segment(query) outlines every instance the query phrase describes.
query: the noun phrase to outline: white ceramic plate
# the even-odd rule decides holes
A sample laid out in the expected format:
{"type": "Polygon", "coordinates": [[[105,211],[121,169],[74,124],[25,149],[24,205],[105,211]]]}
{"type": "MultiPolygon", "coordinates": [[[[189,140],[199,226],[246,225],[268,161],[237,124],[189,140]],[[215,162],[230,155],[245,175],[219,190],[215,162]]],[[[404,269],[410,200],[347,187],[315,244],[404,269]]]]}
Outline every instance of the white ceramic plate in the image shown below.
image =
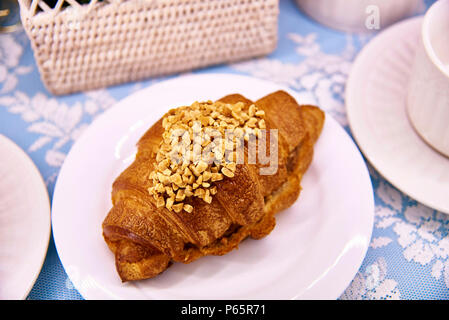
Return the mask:
{"type": "Polygon", "coordinates": [[[449,159],[437,152],[426,144],[414,130],[409,121],[406,110],[407,87],[416,48],[418,43],[422,18],[418,17],[407,20],[391,27],[383,32],[371,41],[361,52],[353,65],[346,89],[346,104],[348,120],[354,137],[365,156],[380,173],[395,186],[402,191],[422,203],[445,213],[449,213],[449,159]]]}
{"type": "Polygon", "coordinates": [[[50,206],[47,189],[39,172],[32,161],[23,150],[6,137],[0,135],[0,299],[22,299],[26,298],[42,268],[48,246],[50,234],[50,206]]]}
{"type": "Polygon", "coordinates": [[[238,92],[254,100],[279,89],[289,90],[272,83],[243,76],[214,74],[181,77],[154,85],[128,97],[106,112],[93,123],[74,145],[64,163],[55,188],[52,213],[54,238],[60,258],[74,285],[86,299],[292,299],[296,298],[335,299],[343,292],[358,271],[367,250],[371,235],[374,213],[373,192],[368,172],[360,153],[347,133],[328,114],[323,132],[316,146],[315,157],[302,183],[303,189],[299,200],[289,209],[277,215],[277,226],[271,234],[262,240],[245,240],[238,249],[224,256],[208,256],[187,265],[177,263],[154,279],[122,284],[115,270],[114,258],[103,240],[101,224],[111,206],[110,195],[112,182],[134,159],[135,145],[140,136],[170,108],[193,103],[197,100],[218,99],[227,94],[238,92]]]}

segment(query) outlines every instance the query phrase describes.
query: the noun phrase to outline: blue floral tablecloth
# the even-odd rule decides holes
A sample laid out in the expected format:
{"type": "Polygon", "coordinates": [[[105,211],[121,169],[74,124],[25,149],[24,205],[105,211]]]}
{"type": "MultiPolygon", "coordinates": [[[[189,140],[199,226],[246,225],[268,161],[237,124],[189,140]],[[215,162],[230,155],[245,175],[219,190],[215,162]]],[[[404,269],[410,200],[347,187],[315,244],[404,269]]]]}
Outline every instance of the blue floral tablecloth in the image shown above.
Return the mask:
{"type": "MultiPolygon", "coordinates": [[[[449,299],[449,216],[424,206],[396,190],[368,164],[375,193],[375,224],[369,249],[360,270],[340,299],[449,299]]],[[[61,97],[52,96],[42,85],[28,39],[22,30],[11,34],[0,35],[0,133],[10,138],[25,150],[36,164],[46,182],[51,199],[57,176],[67,154],[74,142],[97,116],[130,93],[167,78],[159,78],[61,97]]],[[[244,74],[277,82],[288,86],[309,101],[314,101],[327,111],[349,131],[344,104],[344,88],[353,60],[362,47],[370,40],[371,36],[350,34],[330,30],[312,21],[299,11],[293,0],[280,0],[279,41],[276,51],[267,57],[195,71],[199,73],[214,72],[244,74]]],[[[52,237],[51,239],[44,266],[27,299],[82,299],[68,278],[58,257],[52,237]]],[[[433,1],[426,1],[424,5],[429,6],[433,1]]]]}

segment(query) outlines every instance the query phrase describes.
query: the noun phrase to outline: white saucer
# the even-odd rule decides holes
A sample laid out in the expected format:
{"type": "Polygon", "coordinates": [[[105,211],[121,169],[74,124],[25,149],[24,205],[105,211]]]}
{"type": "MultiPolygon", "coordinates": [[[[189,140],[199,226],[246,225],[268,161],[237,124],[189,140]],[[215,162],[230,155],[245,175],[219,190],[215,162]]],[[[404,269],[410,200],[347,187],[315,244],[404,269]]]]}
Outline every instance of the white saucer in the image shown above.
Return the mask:
{"type": "Polygon", "coordinates": [[[238,92],[254,100],[281,88],[295,95],[292,91],[273,83],[248,77],[226,74],[205,74],[180,77],[153,85],[126,98],[95,120],[72,147],[61,169],[54,192],[52,218],[54,239],[60,259],[74,285],[85,299],[253,299],[334,299],[339,297],[356,274],[364,258],[370,241],[374,215],[373,191],[365,163],[353,141],[339,124],[328,115],[322,134],[316,145],[314,159],[302,182],[303,189],[299,199],[292,207],[277,215],[277,225],[271,234],[260,240],[244,240],[237,249],[226,255],[204,257],[190,264],[176,263],[162,274],[152,279],[122,284],[116,272],[114,258],[103,239],[101,225],[111,206],[110,194],[113,181],[132,161],[136,151],[135,144],[144,132],[167,111],[171,108],[192,103],[197,100],[214,100],[228,94],[238,92]]]}
{"type": "Polygon", "coordinates": [[[389,181],[396,187],[418,201],[430,207],[449,214],[449,159],[437,152],[423,141],[415,131],[409,121],[406,111],[406,99],[407,87],[415,52],[419,39],[422,16],[406,20],[387,29],[371,41],[361,52],[353,65],[347,85],[346,94],[346,105],[349,124],[353,135],[363,153],[373,166],[389,181]]]}
{"type": "Polygon", "coordinates": [[[39,172],[32,161],[23,150],[6,137],[0,135],[0,300],[7,299],[25,299],[39,274],[45,258],[48,246],[50,234],[50,207],[47,189],[39,172]]]}

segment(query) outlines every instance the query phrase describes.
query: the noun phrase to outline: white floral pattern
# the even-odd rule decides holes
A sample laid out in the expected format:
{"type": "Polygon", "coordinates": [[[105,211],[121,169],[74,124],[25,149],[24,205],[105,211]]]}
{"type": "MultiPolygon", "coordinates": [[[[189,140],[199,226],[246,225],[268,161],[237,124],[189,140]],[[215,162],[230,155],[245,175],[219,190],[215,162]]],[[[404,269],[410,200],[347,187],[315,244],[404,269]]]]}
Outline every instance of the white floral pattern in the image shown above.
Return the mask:
{"type": "MultiPolygon", "coordinates": [[[[382,191],[376,194],[380,195],[384,206],[377,206],[376,223],[376,227],[380,229],[391,228],[396,237],[395,242],[403,249],[402,253],[404,258],[408,261],[418,263],[422,265],[432,265],[432,276],[436,279],[442,278],[449,289],[449,237],[449,216],[418,203],[410,204],[405,204],[400,193],[386,182],[382,182],[379,187],[382,191]]],[[[388,238],[391,243],[393,238],[388,238]]]]}
{"type": "Polygon", "coordinates": [[[363,299],[376,300],[396,300],[400,299],[400,293],[397,282],[395,280],[386,278],[387,270],[387,264],[384,258],[379,258],[376,262],[366,267],[364,271],[357,274],[351,285],[340,298],[343,300],[359,300],[363,299]]]}
{"type": "MultiPolygon", "coordinates": [[[[383,179],[372,167],[368,166],[373,184],[376,205],[373,235],[366,258],[353,281],[342,295],[340,299],[407,299],[414,298],[449,299],[449,216],[423,206],[400,192],[383,179]]],[[[160,79],[139,82],[125,86],[87,92],[65,97],[54,97],[45,90],[40,82],[25,33],[17,32],[0,36],[0,132],[23,138],[22,147],[37,161],[51,192],[58,175],[59,169],[72,145],[92,121],[105,110],[114,104],[118,97],[123,97],[160,79]]],[[[218,71],[243,73],[277,82],[290,87],[299,93],[302,103],[319,104],[349,131],[344,106],[344,96],[345,84],[353,61],[362,46],[368,41],[368,37],[335,33],[331,35],[335,45],[328,45],[328,31],[316,25],[311,25],[304,17],[300,17],[306,26],[305,31],[292,24],[283,23],[286,18],[298,24],[298,16],[289,2],[281,2],[280,42],[282,48],[291,48],[287,59],[279,53],[266,57],[220,67],[218,71]]],[[[70,284],[58,259],[55,248],[51,246],[42,272],[29,298],[63,298],[80,299],[81,297],[70,284]]]]}
{"type": "Polygon", "coordinates": [[[17,90],[13,95],[0,97],[0,104],[6,107],[10,113],[17,114],[28,124],[27,130],[39,136],[31,145],[28,149],[30,153],[38,150],[49,144],[52,146],[46,151],[45,159],[48,165],[54,167],[60,167],[65,159],[65,154],[60,150],[69,143],[73,143],[89,124],[82,122],[83,116],[88,115],[92,118],[112,105],[116,101],[104,90],[98,90],[86,93],[87,98],[83,103],[77,102],[70,106],[65,103],[61,103],[55,98],[51,98],[40,92],[31,97],[25,93],[17,90]]]}
{"type": "Polygon", "coordinates": [[[285,63],[276,59],[263,58],[246,62],[239,63],[232,66],[236,70],[250,74],[256,77],[271,80],[288,86],[297,91],[303,104],[309,103],[322,106],[328,112],[343,126],[347,126],[347,120],[343,100],[344,90],[346,81],[353,59],[358,51],[355,49],[355,42],[365,42],[367,37],[346,35],[346,45],[343,51],[337,55],[323,52],[317,38],[317,34],[313,33],[304,36],[294,33],[289,33],[288,38],[297,45],[295,51],[302,60],[297,63],[285,63]]]}
{"type": "MultiPolygon", "coordinates": [[[[373,236],[370,246],[373,250],[378,250],[388,246],[399,246],[399,253],[406,262],[412,264],[408,267],[412,269],[417,268],[423,270],[417,264],[423,267],[428,267],[427,275],[443,283],[443,290],[449,291],[449,216],[427,207],[412,200],[395,189],[387,182],[382,179],[371,168],[371,176],[375,183],[376,206],[375,217],[375,233],[383,234],[387,231],[389,235],[373,236]]],[[[364,273],[360,272],[343,295],[341,299],[360,298],[374,298],[367,289],[369,285],[361,283],[364,273]]],[[[395,281],[388,278],[389,285],[376,287],[376,293],[387,299],[398,297],[399,290],[395,289],[392,293],[391,288],[395,281]]],[[[385,265],[384,260],[377,260],[377,264],[385,265]]],[[[431,297],[435,299],[439,297],[435,296],[431,297]]]]}

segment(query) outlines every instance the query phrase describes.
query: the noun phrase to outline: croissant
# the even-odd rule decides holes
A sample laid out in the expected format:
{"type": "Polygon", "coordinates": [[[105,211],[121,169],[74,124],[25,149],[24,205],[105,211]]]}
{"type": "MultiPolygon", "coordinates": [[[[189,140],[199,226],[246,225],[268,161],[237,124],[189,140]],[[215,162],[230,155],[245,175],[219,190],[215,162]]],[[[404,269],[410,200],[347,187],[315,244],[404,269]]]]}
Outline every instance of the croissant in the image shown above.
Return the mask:
{"type": "MultiPolygon", "coordinates": [[[[154,190],[154,179],[158,154],[164,135],[164,119],[177,114],[177,109],[171,110],[148,130],[139,141],[135,161],[114,181],[112,191],[112,208],[107,215],[102,225],[104,240],[114,255],[117,272],[123,282],[151,278],[166,270],[174,262],[189,263],[205,255],[223,255],[238,247],[239,243],[247,237],[259,239],[269,234],[275,226],[275,214],[293,204],[299,196],[301,179],[312,160],[314,144],[318,139],[323,127],[325,115],[318,107],[307,105],[299,105],[294,98],[284,91],[277,91],[253,102],[238,94],[227,95],[216,102],[228,105],[240,105],[239,109],[246,111],[256,106],[263,119],[262,123],[267,130],[277,129],[277,138],[267,142],[267,155],[274,150],[271,146],[273,141],[277,142],[277,170],[272,174],[261,175],[259,170],[267,164],[250,164],[246,156],[243,164],[238,164],[229,175],[218,181],[213,182],[213,187],[203,182],[215,195],[208,197],[187,197],[177,210],[173,209],[175,205],[161,197],[153,196],[149,190],[154,190]]],[[[247,156],[249,146],[245,146],[244,151],[247,156]]]]}

